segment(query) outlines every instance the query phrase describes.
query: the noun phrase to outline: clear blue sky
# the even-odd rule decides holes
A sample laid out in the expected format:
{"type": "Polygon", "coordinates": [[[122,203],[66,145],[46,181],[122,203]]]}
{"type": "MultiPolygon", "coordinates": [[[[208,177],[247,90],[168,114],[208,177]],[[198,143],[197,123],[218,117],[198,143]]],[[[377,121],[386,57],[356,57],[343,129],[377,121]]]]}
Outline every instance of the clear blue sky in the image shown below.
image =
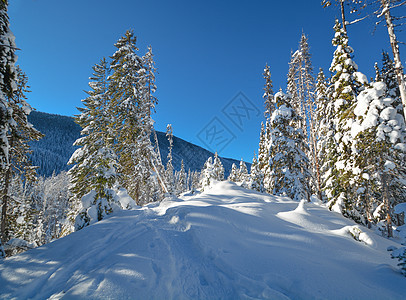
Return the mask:
{"type": "MultiPolygon", "coordinates": [[[[29,77],[29,83],[32,89],[28,101],[37,110],[50,113],[72,116],[78,113],[76,107],[81,106],[81,99],[85,98],[92,66],[105,56],[111,56],[115,50],[113,44],[129,29],[133,29],[137,37],[141,56],[145,53],[148,45],[152,46],[158,70],[157,79],[157,95],[159,103],[153,116],[156,130],[164,131],[168,123],[172,123],[175,135],[198,145],[220,151],[221,156],[251,161],[253,154],[258,148],[260,124],[263,119],[263,69],[266,63],[270,64],[275,93],[279,88],[286,89],[286,77],[291,50],[296,51],[301,32],[308,34],[315,72],[321,66],[327,75],[334,49],[332,45],[334,18],[340,14],[336,7],[322,8],[319,0],[265,1],[189,1],[87,0],[58,1],[54,0],[10,0],[9,13],[12,30],[15,34],[19,57],[18,62],[29,77]]],[[[359,66],[359,70],[369,77],[374,76],[373,65],[375,61],[380,62],[382,49],[390,50],[385,28],[381,27],[372,35],[373,28],[370,21],[348,27],[351,46],[356,50],[354,59],[359,66]]],[[[401,46],[401,56],[405,58],[406,47],[401,46]]],[[[405,41],[405,32],[399,34],[399,39],[405,41]]]]}

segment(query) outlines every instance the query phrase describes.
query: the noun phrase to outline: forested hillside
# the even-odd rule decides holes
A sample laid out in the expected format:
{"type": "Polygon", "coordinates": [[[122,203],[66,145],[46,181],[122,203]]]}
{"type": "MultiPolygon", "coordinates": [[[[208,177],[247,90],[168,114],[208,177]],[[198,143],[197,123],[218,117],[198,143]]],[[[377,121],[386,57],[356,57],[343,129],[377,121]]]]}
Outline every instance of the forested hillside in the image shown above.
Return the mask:
{"type": "MultiPolygon", "coordinates": [[[[72,146],[76,139],[80,137],[80,133],[81,127],[74,122],[73,118],[65,116],[50,114],[36,111],[32,111],[28,118],[35,128],[46,136],[38,141],[31,142],[32,156],[33,165],[39,166],[38,174],[47,177],[51,176],[54,172],[57,174],[62,171],[67,170],[71,167],[66,164],[77,147],[72,146]]],[[[213,156],[213,153],[196,145],[192,144],[174,136],[173,141],[173,165],[175,170],[179,170],[181,165],[181,161],[184,160],[185,170],[197,171],[201,169],[208,157],[213,156]]],[[[163,164],[166,165],[169,144],[164,132],[157,131],[157,135],[163,164]]],[[[225,171],[227,177],[233,163],[240,164],[235,159],[221,158],[225,171]]]]}

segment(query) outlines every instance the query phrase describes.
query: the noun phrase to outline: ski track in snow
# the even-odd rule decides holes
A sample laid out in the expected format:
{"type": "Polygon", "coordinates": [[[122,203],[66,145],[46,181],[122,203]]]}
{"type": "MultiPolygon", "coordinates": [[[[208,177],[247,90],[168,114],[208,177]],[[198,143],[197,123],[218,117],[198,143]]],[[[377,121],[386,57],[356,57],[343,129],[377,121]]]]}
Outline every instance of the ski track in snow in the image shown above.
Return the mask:
{"type": "Polygon", "coordinates": [[[247,190],[228,182],[220,182],[204,193],[168,200],[131,211],[123,211],[71,235],[44,246],[7,259],[0,263],[0,299],[272,299],[400,299],[406,295],[406,279],[401,274],[386,249],[392,242],[375,235],[366,228],[358,227],[363,233],[357,242],[350,233],[356,226],[353,222],[312,203],[295,202],[287,198],[270,196],[247,190]]]}

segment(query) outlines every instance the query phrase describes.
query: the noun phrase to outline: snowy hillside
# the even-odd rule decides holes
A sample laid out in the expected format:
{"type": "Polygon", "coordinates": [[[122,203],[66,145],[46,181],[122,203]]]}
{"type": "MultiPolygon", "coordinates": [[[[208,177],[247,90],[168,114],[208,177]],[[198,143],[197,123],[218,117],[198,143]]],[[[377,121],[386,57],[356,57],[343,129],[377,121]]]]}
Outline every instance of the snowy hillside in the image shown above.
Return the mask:
{"type": "Polygon", "coordinates": [[[353,222],[314,204],[295,202],[289,199],[261,194],[241,188],[231,182],[221,182],[208,191],[194,196],[185,194],[181,199],[168,200],[131,211],[122,211],[96,224],[46,245],[7,259],[0,263],[0,299],[58,299],[64,297],[68,299],[400,299],[406,296],[406,279],[401,274],[386,249],[393,243],[372,233],[363,227],[359,227],[363,232],[358,237],[360,241],[356,241],[349,232],[356,232],[353,222]]]}
{"type": "MultiPolygon", "coordinates": [[[[31,142],[31,148],[33,152],[32,158],[33,164],[40,167],[38,170],[39,175],[47,176],[51,176],[54,171],[57,173],[70,168],[67,163],[72,154],[76,149],[73,145],[74,141],[80,136],[81,127],[74,122],[73,118],[69,117],[33,111],[28,118],[35,128],[45,134],[45,137],[39,141],[31,142]]],[[[182,159],[184,160],[185,170],[200,171],[208,157],[213,156],[213,153],[194,144],[187,142],[180,138],[174,137],[173,156],[173,165],[176,171],[180,169],[182,159]]],[[[169,144],[165,134],[161,132],[157,132],[157,136],[164,165],[166,164],[169,144]]],[[[239,162],[233,159],[221,158],[225,171],[227,177],[234,162],[239,166],[239,162]]]]}

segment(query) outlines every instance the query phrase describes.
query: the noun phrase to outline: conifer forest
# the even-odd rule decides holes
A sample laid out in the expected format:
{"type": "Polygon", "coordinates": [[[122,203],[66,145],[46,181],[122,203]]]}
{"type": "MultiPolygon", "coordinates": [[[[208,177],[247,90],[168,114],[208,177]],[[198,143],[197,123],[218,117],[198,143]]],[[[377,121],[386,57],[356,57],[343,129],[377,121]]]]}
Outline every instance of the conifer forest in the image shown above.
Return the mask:
{"type": "MultiPolygon", "coordinates": [[[[0,0],[0,206],[1,210],[0,269],[1,277],[7,278],[7,262],[41,247],[68,240],[111,223],[128,220],[132,211],[146,227],[147,211],[177,204],[176,209],[188,207],[189,198],[198,207],[215,206],[210,224],[216,226],[217,218],[236,220],[236,216],[218,211],[228,205],[236,211],[243,210],[233,197],[258,197],[264,203],[275,201],[281,205],[292,205],[292,210],[272,213],[287,222],[295,219],[304,228],[311,222],[323,228],[336,217],[351,225],[344,230],[352,242],[371,245],[366,235],[392,245],[383,252],[394,264],[393,271],[406,283],[406,237],[406,86],[405,63],[401,61],[400,51],[406,51],[397,35],[406,16],[406,2],[399,0],[349,0],[323,1],[321,5],[341,12],[341,18],[335,20],[329,37],[312,37],[303,32],[290,56],[288,74],[274,74],[271,64],[264,63],[262,92],[265,121],[258,125],[258,149],[249,161],[225,159],[219,155],[190,144],[176,137],[176,129],[169,123],[164,133],[154,130],[154,113],[160,109],[156,92],[159,82],[153,45],[140,51],[134,30],[128,30],[115,42],[113,53],[107,53],[93,66],[85,96],[72,124],[70,118],[53,115],[64,127],[55,135],[41,113],[31,113],[29,78],[18,64],[17,56],[25,56],[16,44],[8,16],[8,0],[0,0]],[[392,52],[382,51],[382,61],[370,61],[376,75],[369,79],[358,67],[348,32],[368,15],[374,15],[386,29],[392,52]],[[311,39],[330,39],[334,49],[329,70],[312,65],[311,39]],[[276,89],[273,85],[273,78],[286,78],[286,86],[276,89]],[[358,20],[346,20],[350,10],[358,14],[358,20]],[[311,218],[311,209],[317,209],[322,217],[311,218]],[[218,205],[214,199],[226,199],[218,205]],[[41,139],[49,140],[41,145],[41,139]]],[[[225,299],[282,299],[282,294],[254,294],[260,287],[254,284],[241,295],[238,288],[229,287],[235,294],[210,294],[204,287],[213,287],[216,278],[199,274],[199,294],[164,293],[159,289],[150,299],[225,299]]],[[[145,231],[181,223],[187,210],[163,221],[170,208],[159,214],[145,231]]],[[[33,288],[31,295],[3,293],[0,282],[0,299],[46,297],[33,288]]],[[[316,294],[284,294],[294,299],[318,298],[316,294]]],[[[232,227],[248,236],[249,226],[261,221],[253,220],[241,227],[232,227]]],[[[203,218],[202,214],[195,212],[184,219],[203,218]]],[[[218,280],[226,281],[224,268],[218,280]]],[[[245,207],[244,213],[251,214],[254,209],[245,207]]],[[[201,263],[209,267],[210,256],[201,263]]],[[[105,299],[121,298],[113,293],[105,299]]],[[[166,245],[176,248],[171,239],[166,245]]],[[[243,282],[243,277],[235,277],[237,282],[243,282]]],[[[184,232],[194,230],[185,225],[184,232]]],[[[201,255],[191,247],[194,256],[201,255]]],[[[55,299],[64,298],[55,292],[55,299]]],[[[96,299],[99,294],[87,294],[96,299]]],[[[215,268],[223,268],[221,262],[215,268]]],[[[113,242],[106,247],[115,247],[113,242]]]]}

